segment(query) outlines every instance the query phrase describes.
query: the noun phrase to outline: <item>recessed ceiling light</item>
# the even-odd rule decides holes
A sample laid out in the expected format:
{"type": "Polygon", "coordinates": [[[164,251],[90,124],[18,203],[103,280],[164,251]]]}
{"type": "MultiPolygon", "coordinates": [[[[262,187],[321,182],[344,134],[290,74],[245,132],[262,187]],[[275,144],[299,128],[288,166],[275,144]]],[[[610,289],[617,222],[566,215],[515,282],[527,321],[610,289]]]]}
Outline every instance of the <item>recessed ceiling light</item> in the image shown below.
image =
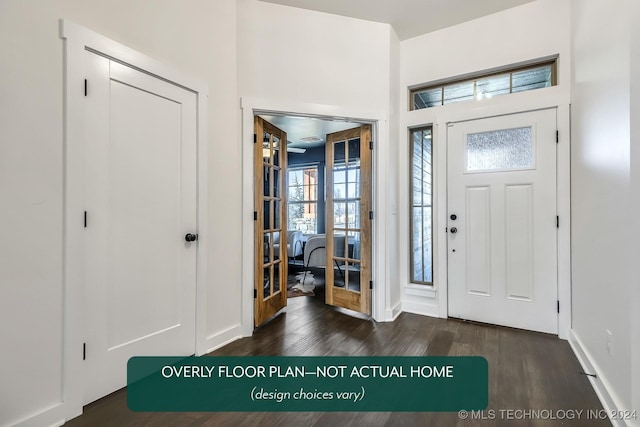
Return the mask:
{"type": "Polygon", "coordinates": [[[305,137],[300,139],[301,142],[310,143],[314,143],[319,142],[323,141],[321,140],[323,139],[315,136],[311,136],[309,137],[305,137]]]}
{"type": "Polygon", "coordinates": [[[302,154],[306,152],[306,150],[305,148],[287,147],[287,151],[293,153],[302,154]]]}

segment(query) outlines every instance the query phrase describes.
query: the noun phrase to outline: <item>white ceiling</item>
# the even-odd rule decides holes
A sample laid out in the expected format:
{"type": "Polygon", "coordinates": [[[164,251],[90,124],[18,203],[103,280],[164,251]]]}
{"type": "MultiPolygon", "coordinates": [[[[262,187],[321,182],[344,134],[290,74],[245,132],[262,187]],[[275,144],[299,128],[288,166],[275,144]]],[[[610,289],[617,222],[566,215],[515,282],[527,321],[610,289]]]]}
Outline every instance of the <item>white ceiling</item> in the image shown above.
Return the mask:
{"type": "Polygon", "coordinates": [[[333,120],[324,120],[306,117],[286,116],[276,116],[261,114],[259,116],[287,133],[288,143],[290,147],[303,148],[310,148],[324,145],[326,136],[328,134],[360,126],[360,124],[352,122],[333,120]],[[302,140],[304,138],[313,138],[317,141],[306,142],[302,140]]]}
{"type": "Polygon", "coordinates": [[[261,0],[263,1],[361,19],[391,24],[402,41],[406,39],[471,20],[527,3],[535,0],[261,0]]]}

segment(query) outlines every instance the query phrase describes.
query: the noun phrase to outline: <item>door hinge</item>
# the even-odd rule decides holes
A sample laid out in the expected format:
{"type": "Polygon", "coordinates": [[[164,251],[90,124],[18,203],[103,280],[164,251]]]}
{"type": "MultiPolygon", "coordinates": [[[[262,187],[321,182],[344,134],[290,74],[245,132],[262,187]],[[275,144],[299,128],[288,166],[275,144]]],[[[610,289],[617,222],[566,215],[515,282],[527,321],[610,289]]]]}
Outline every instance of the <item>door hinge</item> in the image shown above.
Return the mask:
{"type": "Polygon", "coordinates": [[[371,279],[369,282],[369,289],[373,289],[373,282],[371,279]]]}
{"type": "Polygon", "coordinates": [[[374,219],[373,211],[369,211],[369,219],[372,220],[374,219]]]}
{"type": "Polygon", "coordinates": [[[83,343],[82,358],[82,360],[86,360],[86,343],[83,343]]]}
{"type": "Polygon", "coordinates": [[[256,142],[257,144],[257,134],[254,133],[253,138],[254,145],[256,142]]]}
{"type": "Polygon", "coordinates": [[[559,228],[559,216],[556,216],[556,227],[559,228]]]}
{"type": "Polygon", "coordinates": [[[85,228],[87,228],[87,211],[84,211],[83,219],[84,227],[85,228]]]}
{"type": "Polygon", "coordinates": [[[254,299],[258,298],[257,297],[257,289],[254,288],[254,299]]]}
{"type": "Polygon", "coordinates": [[[560,303],[558,299],[557,304],[557,313],[560,313],[560,303]]]}
{"type": "Polygon", "coordinates": [[[258,212],[256,211],[255,210],[253,214],[254,220],[255,221],[259,220],[258,219],[258,212]]]}
{"type": "Polygon", "coordinates": [[[88,83],[87,79],[84,79],[84,95],[86,98],[88,91],[88,83]]]}
{"type": "Polygon", "coordinates": [[[369,145],[370,150],[373,150],[373,146],[374,144],[373,140],[370,140],[369,145]]]}
{"type": "Polygon", "coordinates": [[[559,132],[560,131],[556,130],[556,143],[559,143],[559,132]]]}

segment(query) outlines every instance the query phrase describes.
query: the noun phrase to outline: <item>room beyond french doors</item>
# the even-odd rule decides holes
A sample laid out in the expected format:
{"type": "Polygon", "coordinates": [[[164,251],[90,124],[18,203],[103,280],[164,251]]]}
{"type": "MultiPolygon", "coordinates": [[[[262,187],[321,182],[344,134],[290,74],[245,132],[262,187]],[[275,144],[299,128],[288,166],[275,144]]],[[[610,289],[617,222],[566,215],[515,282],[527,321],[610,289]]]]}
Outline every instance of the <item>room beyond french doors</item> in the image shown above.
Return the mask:
{"type": "Polygon", "coordinates": [[[287,305],[287,243],[286,228],[287,220],[286,181],[287,155],[286,147],[287,137],[285,132],[259,117],[254,118],[254,230],[255,236],[254,265],[254,325],[258,327],[287,305]]]}
{"type": "Polygon", "coordinates": [[[371,207],[371,125],[364,126],[326,135],[326,142],[326,266],[325,274],[326,282],[326,304],[353,310],[370,316],[371,313],[371,207]]]}

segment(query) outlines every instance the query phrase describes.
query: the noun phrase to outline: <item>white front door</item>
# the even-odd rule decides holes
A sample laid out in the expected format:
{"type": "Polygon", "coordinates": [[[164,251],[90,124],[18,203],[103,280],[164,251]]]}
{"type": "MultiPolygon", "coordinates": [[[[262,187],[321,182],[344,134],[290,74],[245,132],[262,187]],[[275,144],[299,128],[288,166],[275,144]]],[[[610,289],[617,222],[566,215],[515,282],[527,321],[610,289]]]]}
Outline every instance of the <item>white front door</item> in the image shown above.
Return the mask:
{"type": "Polygon", "coordinates": [[[488,323],[557,334],[556,157],[556,109],[544,110],[448,124],[448,238],[449,316],[488,323]]]}
{"type": "Polygon", "coordinates": [[[131,356],[154,355],[190,355],[195,353],[195,297],[197,241],[187,242],[186,233],[196,234],[196,199],[196,95],[187,90],[93,53],[85,52],[87,90],[85,101],[85,198],[86,202],[84,307],[86,355],[84,363],[84,404],[88,403],[125,386],[127,361],[131,356]]]}

